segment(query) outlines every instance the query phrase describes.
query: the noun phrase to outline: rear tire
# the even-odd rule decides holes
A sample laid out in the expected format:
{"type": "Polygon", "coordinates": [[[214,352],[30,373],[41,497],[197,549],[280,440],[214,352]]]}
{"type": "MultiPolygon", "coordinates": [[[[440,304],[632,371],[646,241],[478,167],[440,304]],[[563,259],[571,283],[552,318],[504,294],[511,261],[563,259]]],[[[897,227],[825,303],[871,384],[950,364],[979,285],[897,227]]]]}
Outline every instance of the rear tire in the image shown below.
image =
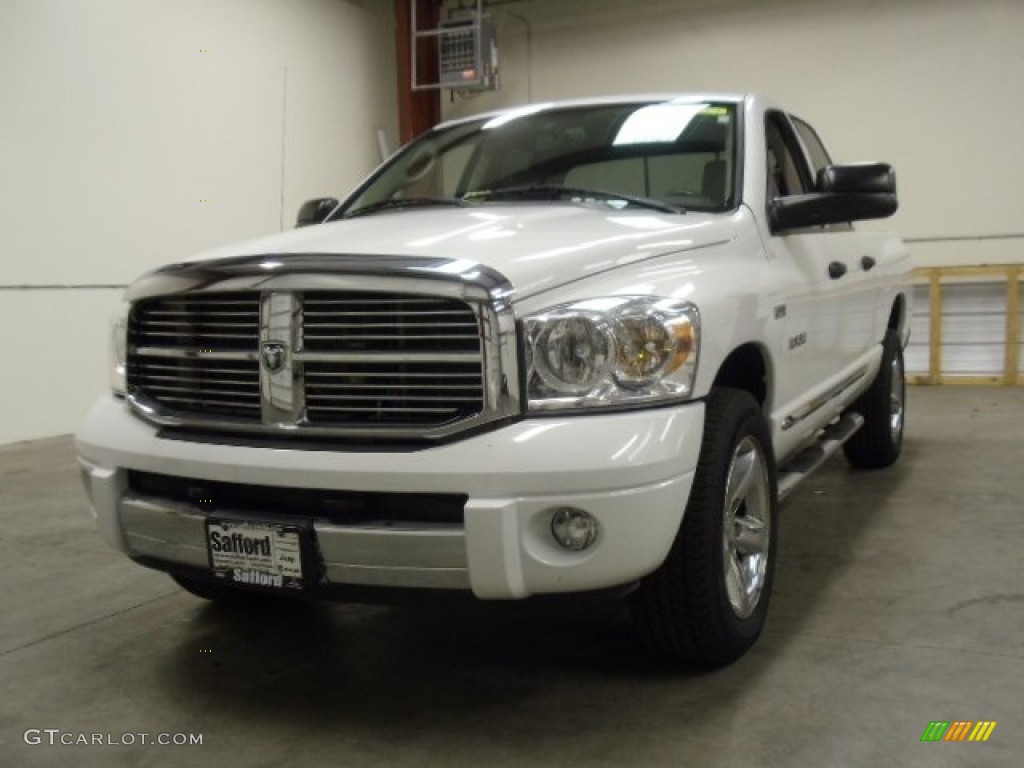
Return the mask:
{"type": "Polygon", "coordinates": [[[759,637],[765,621],[772,586],[777,538],[777,485],[769,432],[758,402],[746,391],[725,387],[713,390],[706,404],[705,426],[700,457],[682,525],[665,563],[645,579],[632,597],[631,610],[641,638],[652,651],[669,660],[706,668],[722,667],[743,655],[759,637]]]}
{"type": "Polygon", "coordinates": [[[873,383],[849,409],[863,416],[865,424],[844,444],[844,452],[850,465],[859,469],[876,469],[890,466],[897,460],[901,452],[905,419],[906,389],[902,348],[898,333],[890,328],[884,337],[881,365],[873,383]]]}

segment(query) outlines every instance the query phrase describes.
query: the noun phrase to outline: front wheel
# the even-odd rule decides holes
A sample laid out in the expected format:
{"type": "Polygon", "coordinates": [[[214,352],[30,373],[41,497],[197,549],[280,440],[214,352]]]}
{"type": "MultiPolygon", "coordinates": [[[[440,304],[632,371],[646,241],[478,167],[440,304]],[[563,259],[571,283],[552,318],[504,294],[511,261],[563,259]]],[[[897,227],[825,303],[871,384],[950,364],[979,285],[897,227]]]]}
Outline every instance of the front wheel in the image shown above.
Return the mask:
{"type": "Polygon", "coordinates": [[[760,635],[766,616],[773,577],[777,535],[777,492],[774,460],[767,425],[757,401],[746,391],[723,387],[714,389],[706,404],[705,426],[700,458],[680,531],[664,564],[642,582],[632,599],[633,616],[645,645],[665,658],[708,668],[726,665],[744,654],[760,635]]]}

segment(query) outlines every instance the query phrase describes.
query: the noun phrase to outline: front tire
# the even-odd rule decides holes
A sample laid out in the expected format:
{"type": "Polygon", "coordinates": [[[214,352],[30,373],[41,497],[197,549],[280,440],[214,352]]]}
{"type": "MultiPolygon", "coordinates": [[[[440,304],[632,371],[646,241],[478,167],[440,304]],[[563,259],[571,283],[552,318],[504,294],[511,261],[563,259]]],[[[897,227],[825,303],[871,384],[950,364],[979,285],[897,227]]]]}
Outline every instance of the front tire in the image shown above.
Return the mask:
{"type": "Polygon", "coordinates": [[[901,453],[905,419],[906,389],[903,354],[898,333],[890,328],[884,337],[881,365],[873,383],[849,409],[864,416],[864,425],[844,444],[844,451],[848,461],[855,469],[875,469],[887,467],[894,463],[901,453]]]}
{"type": "Polygon", "coordinates": [[[644,580],[633,596],[631,609],[642,640],[657,654],[668,659],[707,668],[722,667],[743,655],[759,637],[765,621],[772,586],[777,538],[777,485],[769,432],[757,401],[746,391],[725,387],[713,390],[707,402],[704,435],[694,482],[679,533],[664,564],[644,580]]]}

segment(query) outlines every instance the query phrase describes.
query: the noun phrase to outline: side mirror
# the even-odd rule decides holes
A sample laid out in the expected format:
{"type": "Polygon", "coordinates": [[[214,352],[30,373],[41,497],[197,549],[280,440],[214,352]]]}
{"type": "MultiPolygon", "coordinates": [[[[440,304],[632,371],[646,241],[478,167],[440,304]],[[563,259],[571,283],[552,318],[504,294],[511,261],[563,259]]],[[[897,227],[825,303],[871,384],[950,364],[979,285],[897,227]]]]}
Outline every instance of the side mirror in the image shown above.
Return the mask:
{"type": "Polygon", "coordinates": [[[884,163],[864,163],[849,165],[832,165],[821,169],[818,174],[815,193],[781,197],[770,202],[769,210],[772,230],[777,231],[880,218],[891,216],[898,208],[895,175],[891,166],[884,163]]]}
{"type": "Polygon", "coordinates": [[[830,165],[819,170],[816,181],[816,190],[823,193],[840,194],[879,194],[896,195],[896,182],[894,170],[890,164],[874,162],[843,165],[830,165]]]}
{"type": "Polygon", "coordinates": [[[333,209],[340,203],[336,198],[318,198],[306,202],[301,206],[297,217],[296,226],[300,227],[318,224],[322,223],[333,209]]]}

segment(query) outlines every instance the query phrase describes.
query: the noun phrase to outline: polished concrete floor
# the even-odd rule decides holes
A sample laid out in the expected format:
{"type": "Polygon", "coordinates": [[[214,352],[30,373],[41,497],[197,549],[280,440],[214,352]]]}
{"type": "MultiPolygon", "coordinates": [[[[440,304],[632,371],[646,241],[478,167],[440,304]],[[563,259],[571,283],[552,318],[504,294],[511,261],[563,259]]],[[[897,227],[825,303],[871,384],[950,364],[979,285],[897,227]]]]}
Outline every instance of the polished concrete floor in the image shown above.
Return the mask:
{"type": "Polygon", "coordinates": [[[905,457],[896,467],[877,473],[854,473],[837,457],[799,490],[783,510],[776,590],[765,634],[752,652],[728,669],[706,675],[667,669],[643,657],[619,611],[485,605],[421,608],[335,606],[254,613],[213,607],[180,591],[163,575],[140,568],[105,548],[87,513],[69,437],[0,447],[0,766],[484,766],[1020,766],[1024,759],[1024,389],[912,389],[905,457]],[[56,741],[99,732],[125,742],[124,734],[202,733],[202,746],[49,745],[24,743],[27,729],[59,729],[56,741]],[[995,720],[998,724],[987,743],[920,743],[931,720],[995,720]]]}

